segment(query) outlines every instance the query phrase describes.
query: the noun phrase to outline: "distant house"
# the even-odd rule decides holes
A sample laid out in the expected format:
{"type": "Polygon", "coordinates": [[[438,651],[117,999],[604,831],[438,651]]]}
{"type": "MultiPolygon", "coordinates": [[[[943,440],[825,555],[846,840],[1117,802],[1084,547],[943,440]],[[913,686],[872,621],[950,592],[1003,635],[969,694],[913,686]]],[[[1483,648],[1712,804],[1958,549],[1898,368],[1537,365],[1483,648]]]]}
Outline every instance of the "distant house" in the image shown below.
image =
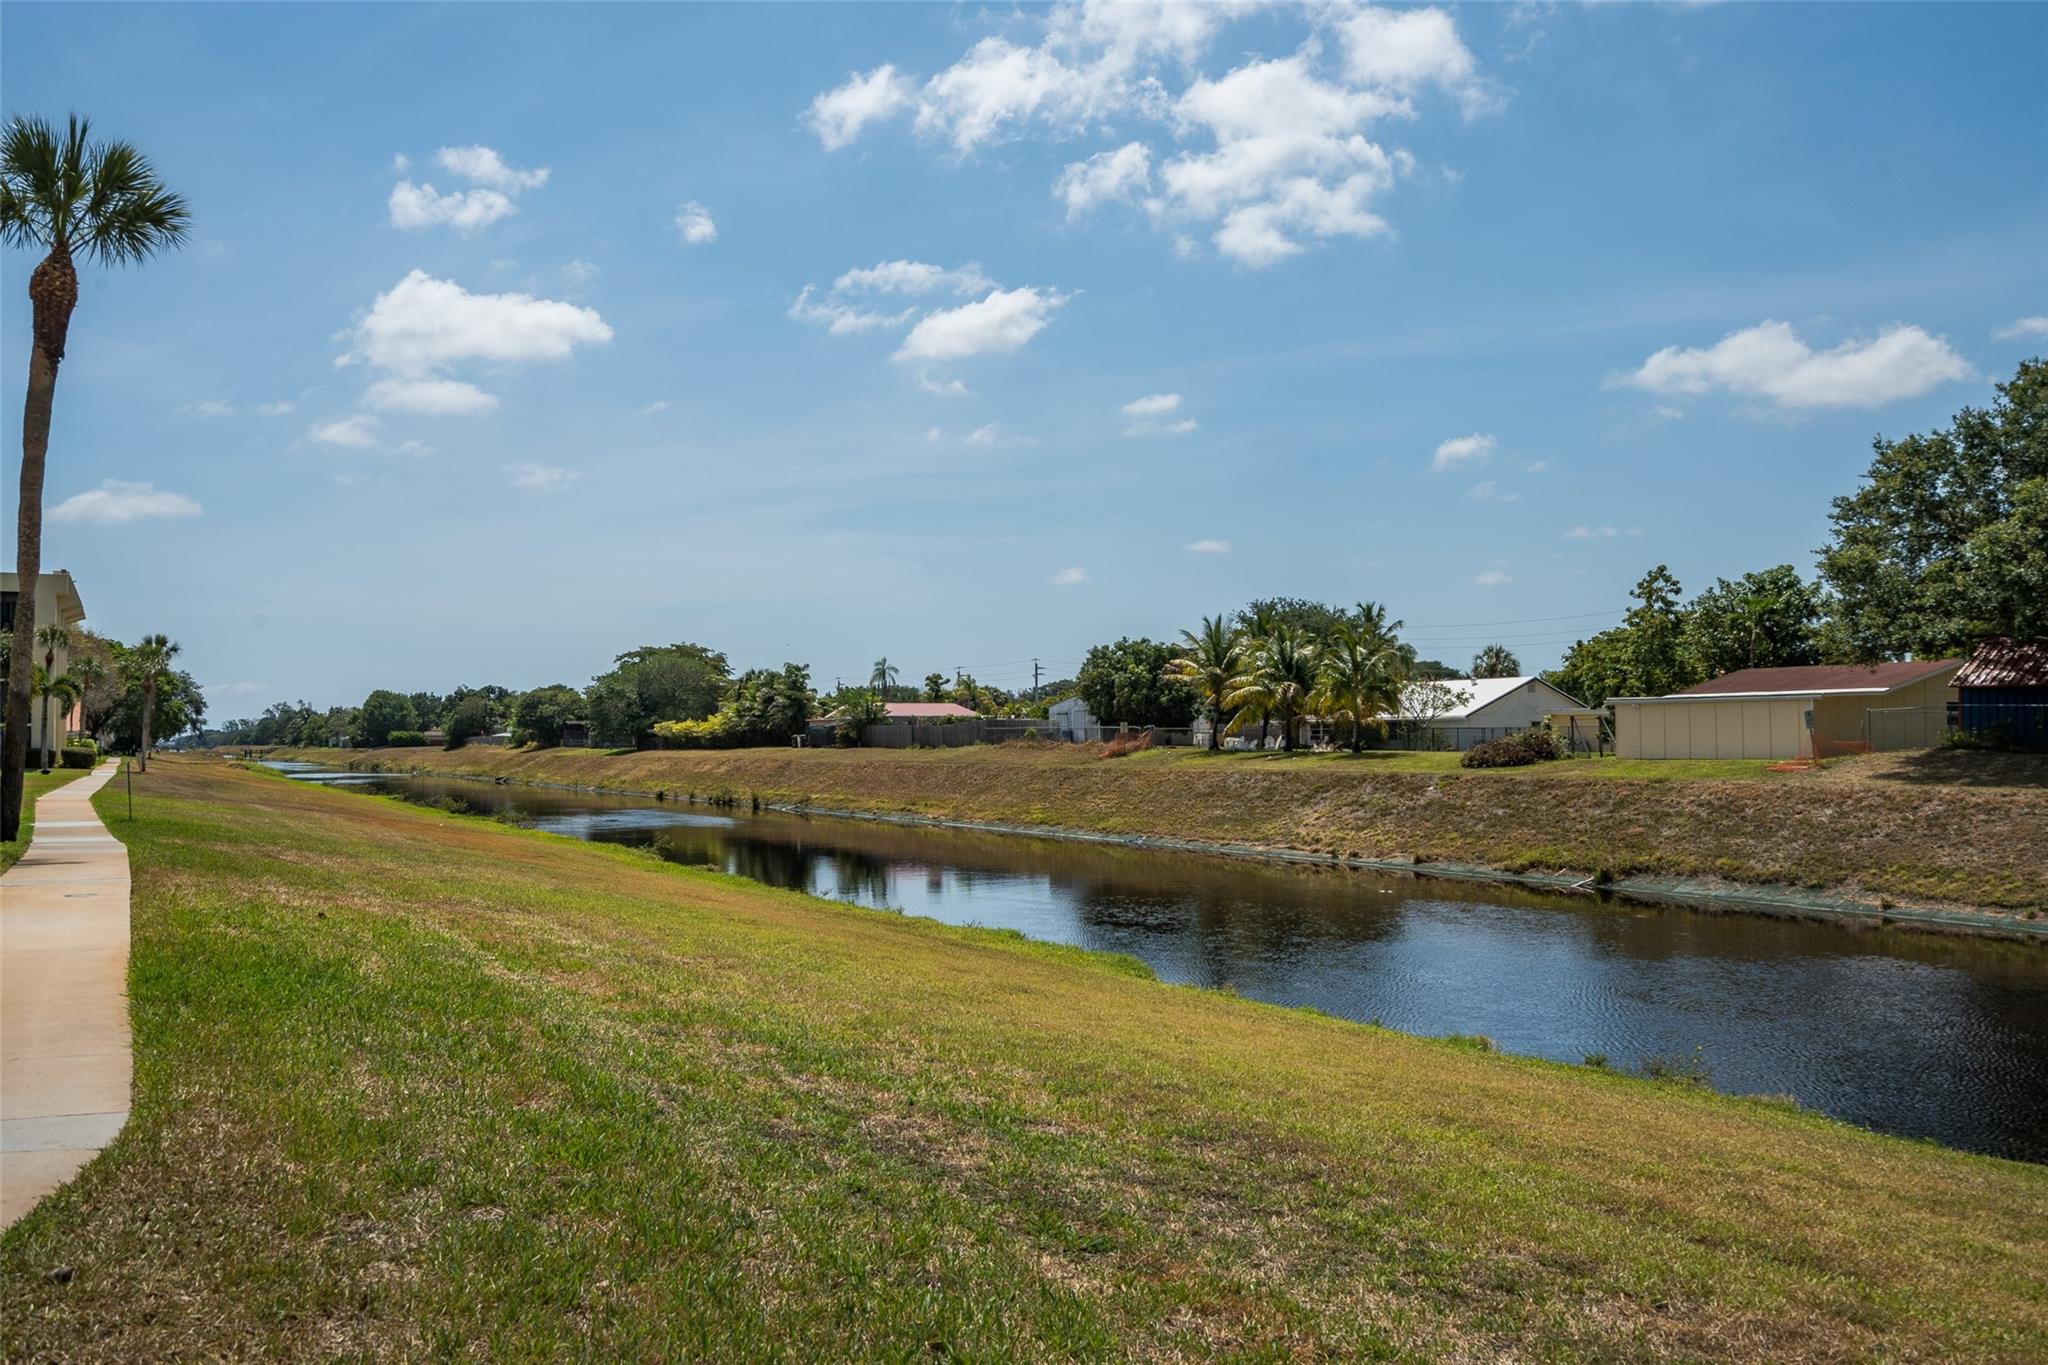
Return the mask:
{"type": "Polygon", "coordinates": [[[2048,743],[2048,640],[2019,641],[2002,637],[1983,641],[1955,676],[1957,729],[1976,734],[2001,733],[2013,742],[2031,747],[2048,743]]]}
{"type": "Polygon", "coordinates": [[[1100,732],[1100,722],[1091,712],[1085,702],[1076,695],[1052,704],[1048,709],[1048,719],[1052,735],[1062,740],[1075,741],[1094,739],[1100,732]]]}
{"type": "Polygon", "coordinates": [[[1434,731],[1437,746],[1462,750],[1481,742],[1548,724],[1576,748],[1589,749],[1597,745],[1601,713],[1536,676],[1512,677],[1411,682],[1404,687],[1401,715],[1381,718],[1398,732],[1434,731]],[[1429,688],[1443,688],[1451,703],[1450,708],[1436,713],[1426,701],[1429,688]]]}
{"type": "Polygon", "coordinates": [[[905,721],[926,722],[956,719],[974,719],[978,713],[968,707],[952,702],[888,702],[883,705],[886,717],[889,722],[905,721]]]}
{"type": "MultiPolygon", "coordinates": [[[[42,571],[37,577],[34,618],[38,628],[53,624],[73,629],[85,620],[85,611],[71,575],[64,569],[42,571]]],[[[9,635],[13,630],[19,590],[17,574],[0,572],[0,635],[9,635]]],[[[47,708],[39,698],[32,707],[28,741],[32,750],[44,745],[44,713],[47,708]]],[[[60,742],[78,720],[75,707],[71,713],[51,717],[51,727],[60,742]]],[[[68,671],[69,650],[59,646],[56,651],[52,676],[62,676],[68,671]]],[[[34,664],[42,664],[44,652],[39,644],[35,651],[34,664]]]]}
{"type": "Polygon", "coordinates": [[[483,746],[506,747],[512,743],[511,731],[499,731],[494,733],[474,735],[465,741],[465,746],[483,746]]]}
{"type": "Polygon", "coordinates": [[[445,730],[438,728],[432,728],[423,732],[424,743],[429,746],[442,746],[446,744],[447,736],[445,730]]]}
{"type": "Polygon", "coordinates": [[[1622,758],[1775,758],[1826,757],[1832,753],[1928,747],[1939,742],[1945,729],[1948,691],[1962,661],[1951,659],[1858,665],[1818,665],[1739,670],[1666,697],[1611,697],[1616,753],[1622,758]]]}
{"type": "Polygon", "coordinates": [[[587,721],[566,721],[562,728],[560,740],[561,747],[591,747],[591,732],[587,721]]]}

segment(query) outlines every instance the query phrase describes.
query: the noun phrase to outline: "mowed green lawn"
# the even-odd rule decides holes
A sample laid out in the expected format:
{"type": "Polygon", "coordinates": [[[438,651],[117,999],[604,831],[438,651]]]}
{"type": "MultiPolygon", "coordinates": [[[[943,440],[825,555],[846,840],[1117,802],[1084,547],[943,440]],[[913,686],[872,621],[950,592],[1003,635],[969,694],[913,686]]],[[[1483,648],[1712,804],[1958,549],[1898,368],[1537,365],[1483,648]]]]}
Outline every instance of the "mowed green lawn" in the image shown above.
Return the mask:
{"type": "Polygon", "coordinates": [[[45,773],[32,769],[26,773],[24,783],[24,804],[19,839],[12,841],[0,840],[0,873],[4,871],[20,859],[32,837],[34,803],[38,797],[77,778],[84,776],[90,770],[57,768],[45,773]]]}
{"type": "Polygon", "coordinates": [[[137,1091],[133,1121],[98,1163],[0,1240],[5,1358],[271,1357],[589,1359],[1461,1358],[2042,1359],[2048,1341],[2048,1171],[1875,1136],[1765,1103],[1498,1055],[1152,982],[1130,963],[808,899],[645,857],[188,759],[164,759],[136,779],[134,961],[137,1091]]]}

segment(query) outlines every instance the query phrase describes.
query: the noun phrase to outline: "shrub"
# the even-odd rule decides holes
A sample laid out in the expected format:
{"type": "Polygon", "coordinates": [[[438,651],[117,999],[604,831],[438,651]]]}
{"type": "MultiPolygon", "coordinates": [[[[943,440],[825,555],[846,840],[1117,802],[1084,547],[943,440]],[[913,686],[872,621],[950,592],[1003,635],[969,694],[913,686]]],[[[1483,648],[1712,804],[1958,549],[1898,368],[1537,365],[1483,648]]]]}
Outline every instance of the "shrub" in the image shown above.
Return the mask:
{"type": "Polygon", "coordinates": [[[744,742],[745,732],[731,708],[725,708],[702,720],[657,721],[652,728],[657,747],[665,749],[703,749],[736,747],[744,742]]]}
{"type": "Polygon", "coordinates": [[[95,766],[98,756],[96,747],[87,742],[86,744],[67,744],[60,752],[60,767],[72,769],[90,769],[95,766]]]}
{"type": "Polygon", "coordinates": [[[394,730],[389,733],[385,742],[387,747],[426,747],[429,742],[425,734],[416,730],[394,730]]]}
{"type": "Polygon", "coordinates": [[[1555,735],[1547,730],[1538,729],[1522,732],[1496,740],[1482,742],[1465,751],[1460,760],[1461,766],[1471,768],[1487,768],[1523,766],[1562,758],[1562,749],[1555,735]]]}

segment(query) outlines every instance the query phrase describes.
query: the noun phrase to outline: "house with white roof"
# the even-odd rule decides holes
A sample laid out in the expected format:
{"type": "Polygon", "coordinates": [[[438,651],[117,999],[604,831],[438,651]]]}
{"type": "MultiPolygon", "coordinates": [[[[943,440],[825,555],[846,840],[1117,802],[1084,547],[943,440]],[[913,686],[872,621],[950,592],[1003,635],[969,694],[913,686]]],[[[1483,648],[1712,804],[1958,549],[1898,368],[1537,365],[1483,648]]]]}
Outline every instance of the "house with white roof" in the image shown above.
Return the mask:
{"type": "Polygon", "coordinates": [[[1401,714],[1380,719],[1412,740],[1418,732],[1436,731],[1431,747],[1465,749],[1480,742],[1549,724],[1556,732],[1582,750],[1596,746],[1602,712],[1585,705],[1537,676],[1409,682],[1404,687],[1401,714]],[[1440,694],[1450,705],[1440,710],[1430,698],[1440,694]]]}

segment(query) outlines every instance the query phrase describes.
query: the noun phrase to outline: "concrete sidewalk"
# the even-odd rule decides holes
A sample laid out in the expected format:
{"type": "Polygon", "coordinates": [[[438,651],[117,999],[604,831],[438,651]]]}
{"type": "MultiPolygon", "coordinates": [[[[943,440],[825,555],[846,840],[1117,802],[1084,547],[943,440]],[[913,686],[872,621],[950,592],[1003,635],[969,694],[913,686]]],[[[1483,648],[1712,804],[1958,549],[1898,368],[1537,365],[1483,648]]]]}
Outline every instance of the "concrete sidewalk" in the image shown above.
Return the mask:
{"type": "Polygon", "coordinates": [[[88,801],[118,769],[113,761],[37,800],[32,841],[19,862],[0,879],[0,1229],[8,1226],[69,1179],[119,1132],[128,1117],[132,1068],[126,985],[129,951],[129,866],[126,848],[107,831],[88,801]]]}

